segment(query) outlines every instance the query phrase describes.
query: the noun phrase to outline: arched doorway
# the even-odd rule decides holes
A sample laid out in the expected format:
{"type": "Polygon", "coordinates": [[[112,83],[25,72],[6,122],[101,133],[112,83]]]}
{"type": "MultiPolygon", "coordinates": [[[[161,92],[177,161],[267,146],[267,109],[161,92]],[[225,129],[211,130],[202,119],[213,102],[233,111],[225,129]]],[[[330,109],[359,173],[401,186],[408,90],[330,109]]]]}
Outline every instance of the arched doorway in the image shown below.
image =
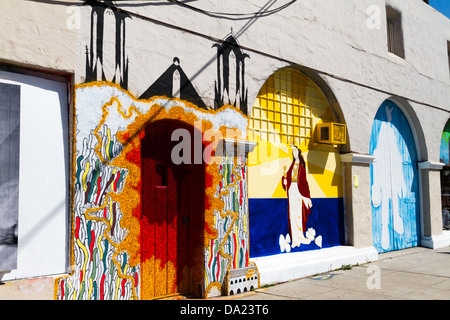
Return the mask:
{"type": "Polygon", "coordinates": [[[257,142],[257,146],[249,156],[249,210],[250,256],[254,258],[286,253],[321,249],[344,244],[343,168],[340,159],[340,150],[346,139],[345,125],[340,124],[325,95],[315,82],[298,70],[291,68],[283,68],[271,75],[263,85],[254,104],[249,122],[248,133],[249,140],[257,142]],[[320,127],[333,124],[342,128],[342,141],[325,142],[319,138],[320,127]],[[307,208],[295,207],[295,203],[300,203],[296,197],[297,193],[289,193],[292,180],[301,189],[300,193],[307,208]],[[294,146],[301,151],[304,162],[300,171],[294,162],[294,146]],[[301,182],[294,172],[302,172],[301,182]]]}
{"type": "Polygon", "coordinates": [[[442,206],[443,228],[449,230],[450,228],[450,165],[450,120],[448,120],[446,124],[441,138],[440,153],[440,162],[445,165],[441,171],[441,196],[442,206]]]}
{"type": "Polygon", "coordinates": [[[418,160],[416,144],[409,122],[398,106],[391,101],[387,100],[381,106],[376,114],[372,129],[370,143],[370,154],[376,158],[371,166],[371,186],[372,220],[373,243],[378,252],[385,252],[417,246],[420,238],[419,223],[420,210],[419,181],[417,164],[418,160]]]}
{"type": "MultiPolygon", "coordinates": [[[[195,145],[193,139],[195,129],[178,121],[164,120],[149,124],[145,129],[145,135],[141,143],[142,218],[141,225],[142,295],[143,299],[190,293],[196,295],[200,295],[199,289],[202,280],[203,260],[205,184],[205,167],[203,163],[194,163],[194,157],[195,145]],[[180,149],[184,154],[172,154],[175,146],[184,143],[184,148],[180,149]],[[177,130],[181,130],[185,140],[178,141],[179,135],[172,135],[177,130]],[[182,163],[173,157],[182,156],[184,160],[182,163]]],[[[203,146],[200,140],[200,146],[203,151],[203,146]]]]}

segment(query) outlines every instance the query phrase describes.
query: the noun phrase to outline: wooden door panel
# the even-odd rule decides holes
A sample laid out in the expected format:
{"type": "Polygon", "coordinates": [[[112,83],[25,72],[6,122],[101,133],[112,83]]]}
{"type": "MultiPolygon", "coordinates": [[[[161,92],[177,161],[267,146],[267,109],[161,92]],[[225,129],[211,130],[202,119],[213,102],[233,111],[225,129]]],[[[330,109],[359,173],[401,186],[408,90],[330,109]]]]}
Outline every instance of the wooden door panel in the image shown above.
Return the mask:
{"type": "Polygon", "coordinates": [[[174,144],[171,140],[171,133],[179,127],[171,126],[166,124],[151,125],[146,129],[146,133],[141,145],[142,167],[142,223],[141,248],[143,260],[154,261],[153,265],[145,262],[142,265],[142,297],[149,298],[191,292],[199,289],[199,284],[202,280],[202,270],[204,219],[204,194],[205,170],[204,165],[175,165],[171,162],[170,155],[174,144]],[[195,267],[195,278],[191,271],[195,267]]]}
{"type": "Polygon", "coordinates": [[[141,237],[141,259],[142,263],[141,282],[146,284],[142,286],[142,296],[145,298],[151,296],[155,296],[155,263],[154,259],[155,255],[155,221],[156,217],[155,212],[155,192],[154,188],[155,184],[155,177],[154,173],[155,169],[155,162],[154,160],[143,157],[141,164],[142,194],[146,196],[142,197],[141,237]]]}
{"type": "Polygon", "coordinates": [[[155,269],[155,296],[162,296],[168,294],[167,281],[168,283],[167,275],[168,271],[167,266],[168,258],[167,251],[168,242],[167,213],[167,187],[155,186],[155,196],[156,200],[155,207],[156,216],[155,223],[155,260],[156,264],[155,269]]]}
{"type": "Polygon", "coordinates": [[[177,223],[178,219],[177,209],[177,182],[175,179],[174,168],[169,167],[167,170],[167,241],[167,260],[170,265],[168,271],[168,294],[179,293],[177,274],[178,263],[177,258],[177,240],[179,236],[177,223]]]}

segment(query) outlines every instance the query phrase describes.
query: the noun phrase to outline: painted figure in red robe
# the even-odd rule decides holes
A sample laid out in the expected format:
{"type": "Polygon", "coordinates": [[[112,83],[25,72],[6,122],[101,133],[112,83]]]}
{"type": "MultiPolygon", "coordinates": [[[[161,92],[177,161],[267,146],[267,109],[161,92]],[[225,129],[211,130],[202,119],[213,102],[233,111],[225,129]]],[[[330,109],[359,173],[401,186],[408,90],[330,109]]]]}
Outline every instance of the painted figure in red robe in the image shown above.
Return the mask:
{"type": "Polygon", "coordinates": [[[291,248],[299,247],[302,244],[310,244],[314,238],[309,237],[305,237],[306,227],[306,223],[311,212],[312,203],[310,193],[309,186],[306,177],[306,165],[300,149],[295,146],[292,147],[293,155],[293,161],[288,170],[282,177],[282,181],[283,189],[287,191],[288,199],[288,213],[291,248]]]}

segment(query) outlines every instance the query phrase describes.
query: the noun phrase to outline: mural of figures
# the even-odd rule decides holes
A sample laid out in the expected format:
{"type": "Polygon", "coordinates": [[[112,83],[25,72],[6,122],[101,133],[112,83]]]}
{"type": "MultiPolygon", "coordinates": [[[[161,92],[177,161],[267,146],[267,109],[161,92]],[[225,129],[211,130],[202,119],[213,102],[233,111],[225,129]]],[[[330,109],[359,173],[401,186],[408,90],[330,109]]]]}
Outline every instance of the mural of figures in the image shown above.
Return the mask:
{"type": "Polygon", "coordinates": [[[283,189],[287,190],[288,198],[288,211],[290,241],[292,241],[291,247],[294,248],[299,246],[302,244],[309,244],[311,240],[305,237],[306,225],[311,209],[312,205],[309,187],[306,177],[306,165],[300,149],[295,146],[292,147],[293,157],[293,162],[288,170],[282,178],[283,189]]]}
{"type": "Polygon", "coordinates": [[[248,139],[258,143],[253,152],[249,154],[249,211],[250,257],[259,257],[327,248],[344,244],[343,176],[339,152],[332,146],[314,143],[314,131],[316,124],[336,121],[332,111],[324,95],[314,82],[297,70],[287,68],[279,70],[269,77],[261,89],[253,106],[252,114],[249,120],[248,139]]]}

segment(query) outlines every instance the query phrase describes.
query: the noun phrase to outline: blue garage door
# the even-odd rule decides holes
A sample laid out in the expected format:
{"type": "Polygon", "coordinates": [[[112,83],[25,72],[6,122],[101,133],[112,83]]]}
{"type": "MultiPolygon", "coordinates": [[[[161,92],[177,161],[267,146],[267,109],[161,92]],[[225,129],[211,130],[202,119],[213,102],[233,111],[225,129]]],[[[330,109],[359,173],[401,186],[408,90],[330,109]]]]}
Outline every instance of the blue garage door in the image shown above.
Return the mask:
{"type": "Polygon", "coordinates": [[[385,252],[417,246],[419,242],[419,202],[417,156],[415,142],[408,121],[400,109],[392,101],[385,101],[377,113],[373,124],[370,143],[370,154],[376,158],[371,166],[372,229],[374,246],[380,252],[385,252]]]}

